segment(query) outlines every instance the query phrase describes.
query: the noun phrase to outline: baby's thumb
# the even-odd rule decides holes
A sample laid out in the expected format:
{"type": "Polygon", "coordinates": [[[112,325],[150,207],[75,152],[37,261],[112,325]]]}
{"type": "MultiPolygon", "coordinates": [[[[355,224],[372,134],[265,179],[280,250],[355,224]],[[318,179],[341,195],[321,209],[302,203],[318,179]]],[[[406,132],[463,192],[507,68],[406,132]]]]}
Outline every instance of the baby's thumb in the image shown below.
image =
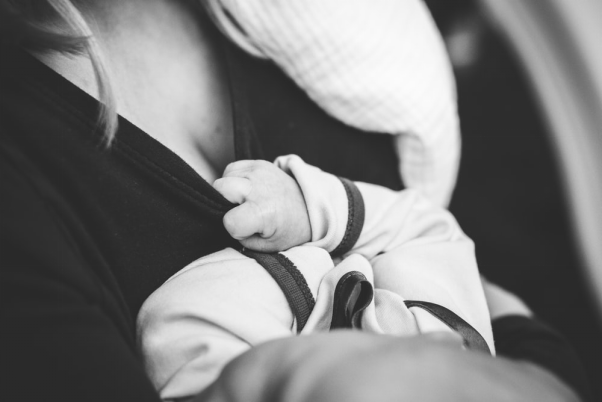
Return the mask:
{"type": "Polygon", "coordinates": [[[248,238],[256,234],[261,234],[264,229],[263,220],[260,212],[256,204],[248,202],[246,202],[241,205],[232,209],[224,215],[223,222],[225,228],[233,238],[240,241],[248,238]]]}

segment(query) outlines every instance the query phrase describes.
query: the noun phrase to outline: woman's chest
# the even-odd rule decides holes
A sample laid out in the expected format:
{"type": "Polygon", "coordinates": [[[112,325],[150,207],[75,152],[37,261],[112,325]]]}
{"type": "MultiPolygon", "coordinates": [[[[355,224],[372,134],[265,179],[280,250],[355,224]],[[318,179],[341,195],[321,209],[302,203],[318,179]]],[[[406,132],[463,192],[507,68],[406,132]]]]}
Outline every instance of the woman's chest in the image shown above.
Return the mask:
{"type": "MultiPolygon", "coordinates": [[[[119,60],[115,62],[118,73],[116,79],[120,114],[179,156],[210,183],[221,175],[226,165],[234,160],[234,148],[232,114],[229,83],[224,58],[215,33],[197,22],[191,20],[184,32],[178,32],[179,28],[173,28],[168,36],[164,34],[155,38],[138,38],[144,50],[123,52],[119,60]]],[[[132,43],[131,49],[138,48],[132,43]]]]}
{"type": "MultiPolygon", "coordinates": [[[[121,18],[112,18],[110,27],[95,23],[91,26],[100,51],[99,56],[108,74],[109,92],[116,105],[117,113],[175,153],[209,182],[220,176],[226,165],[234,160],[234,145],[230,89],[220,36],[205,18],[187,2],[156,1],[143,9],[121,10],[125,15],[121,18]]],[[[39,59],[87,93],[98,99],[99,95],[94,72],[88,58],[84,56],[72,57],[54,53],[50,54],[35,54],[39,59]]]]}

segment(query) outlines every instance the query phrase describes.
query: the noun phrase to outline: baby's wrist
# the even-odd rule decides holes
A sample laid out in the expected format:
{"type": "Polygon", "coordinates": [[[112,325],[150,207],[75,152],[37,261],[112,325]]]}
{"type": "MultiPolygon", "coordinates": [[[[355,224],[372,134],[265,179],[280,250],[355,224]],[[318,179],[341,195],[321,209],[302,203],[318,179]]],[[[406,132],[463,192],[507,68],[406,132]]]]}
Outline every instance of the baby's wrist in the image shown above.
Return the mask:
{"type": "Polygon", "coordinates": [[[322,248],[334,255],[343,254],[353,247],[363,225],[364,213],[362,197],[354,183],[325,172],[313,166],[307,164],[299,157],[295,155],[286,155],[278,158],[274,164],[292,176],[297,182],[305,200],[310,224],[311,234],[310,245],[322,248]]]}

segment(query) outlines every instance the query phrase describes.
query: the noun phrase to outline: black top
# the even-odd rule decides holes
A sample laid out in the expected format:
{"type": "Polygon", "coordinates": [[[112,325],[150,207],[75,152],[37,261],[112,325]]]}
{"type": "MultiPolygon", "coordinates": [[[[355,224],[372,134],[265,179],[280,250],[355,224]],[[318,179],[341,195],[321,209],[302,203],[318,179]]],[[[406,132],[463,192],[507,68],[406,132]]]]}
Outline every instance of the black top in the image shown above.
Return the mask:
{"type": "MultiPolygon", "coordinates": [[[[170,276],[197,258],[230,246],[239,247],[222,228],[221,217],[232,205],[175,154],[123,118],[112,148],[105,149],[95,128],[97,101],[21,50],[2,48],[0,52],[0,233],[1,370],[3,394],[11,400],[146,401],[159,400],[141,366],[135,343],[134,319],[143,301],[170,276]]],[[[225,51],[229,60],[234,117],[236,158],[256,158],[262,154],[252,132],[251,121],[261,128],[261,149],[270,160],[279,153],[295,152],[329,172],[400,189],[394,154],[389,137],[364,136],[324,115],[289,82],[269,91],[279,91],[288,85],[292,101],[274,104],[255,102],[251,114],[247,116],[243,92],[248,89],[256,97],[258,88],[243,88],[235,79],[268,70],[272,67],[237,54],[231,49],[225,51]],[[321,138],[319,146],[308,140],[306,132],[321,138]],[[268,112],[276,108],[282,112],[277,117],[268,112]],[[276,141],[279,132],[289,140],[276,141]],[[247,66],[237,72],[236,65],[247,66]]]]}
{"type": "Polygon", "coordinates": [[[152,400],[157,398],[141,367],[136,353],[134,319],[142,302],[170,276],[195,259],[234,244],[222,227],[221,218],[231,205],[175,154],[125,120],[120,118],[121,127],[111,148],[104,149],[99,135],[94,131],[97,106],[96,101],[49,69],[26,54],[5,49],[1,57],[0,99],[0,208],[2,227],[1,263],[2,271],[3,345],[9,345],[10,378],[31,381],[31,385],[8,381],[8,385],[21,384],[20,395],[40,392],[41,396],[62,395],[67,400],[92,400],[92,395],[100,400],[152,400]]]}
{"type": "Polygon", "coordinates": [[[522,316],[505,316],[493,321],[492,326],[498,355],[517,360],[525,360],[545,368],[577,392],[583,401],[592,401],[591,391],[584,368],[573,349],[562,335],[541,321],[522,316]]]}

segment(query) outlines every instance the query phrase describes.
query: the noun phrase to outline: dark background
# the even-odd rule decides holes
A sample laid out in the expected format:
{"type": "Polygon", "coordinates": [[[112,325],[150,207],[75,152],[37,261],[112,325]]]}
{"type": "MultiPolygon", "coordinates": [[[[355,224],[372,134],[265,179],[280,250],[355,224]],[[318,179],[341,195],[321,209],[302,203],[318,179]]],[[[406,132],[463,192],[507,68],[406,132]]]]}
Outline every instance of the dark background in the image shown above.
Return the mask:
{"type": "Polygon", "coordinates": [[[588,371],[595,400],[602,400],[602,329],[594,305],[594,301],[588,291],[569,223],[566,204],[551,141],[526,78],[510,48],[492,28],[472,0],[426,0],[442,33],[449,38],[460,30],[473,39],[475,53],[471,64],[455,67],[463,141],[463,152],[458,184],[450,208],[465,231],[475,242],[480,269],[487,278],[520,295],[540,318],[561,331],[573,345],[588,371]]]}

